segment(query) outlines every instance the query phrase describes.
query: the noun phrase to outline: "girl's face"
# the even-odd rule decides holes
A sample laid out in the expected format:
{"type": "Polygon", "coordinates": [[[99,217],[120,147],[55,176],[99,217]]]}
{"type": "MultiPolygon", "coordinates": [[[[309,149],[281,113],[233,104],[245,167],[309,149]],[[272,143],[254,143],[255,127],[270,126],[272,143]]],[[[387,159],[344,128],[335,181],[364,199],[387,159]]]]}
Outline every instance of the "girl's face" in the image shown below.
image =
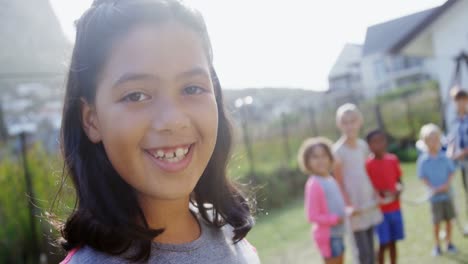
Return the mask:
{"type": "Polygon", "coordinates": [[[107,155],[114,168],[125,181],[135,189],[140,198],[170,200],[188,197],[202,174],[213,152],[216,143],[218,122],[217,104],[210,74],[210,66],[201,40],[196,33],[176,22],[169,22],[159,25],[138,25],[116,41],[98,79],[95,104],[91,105],[83,102],[83,125],[91,141],[103,143],[107,155]]]}
{"type": "Polygon", "coordinates": [[[342,133],[349,138],[356,138],[359,136],[359,132],[362,124],[362,120],[360,116],[357,113],[353,112],[345,112],[342,116],[339,122],[339,127],[342,133]]]}
{"type": "Polygon", "coordinates": [[[309,155],[308,165],[311,171],[312,171],[316,174],[321,176],[325,176],[329,175],[331,166],[331,160],[323,146],[315,146],[312,150],[310,156],[309,155]]]}

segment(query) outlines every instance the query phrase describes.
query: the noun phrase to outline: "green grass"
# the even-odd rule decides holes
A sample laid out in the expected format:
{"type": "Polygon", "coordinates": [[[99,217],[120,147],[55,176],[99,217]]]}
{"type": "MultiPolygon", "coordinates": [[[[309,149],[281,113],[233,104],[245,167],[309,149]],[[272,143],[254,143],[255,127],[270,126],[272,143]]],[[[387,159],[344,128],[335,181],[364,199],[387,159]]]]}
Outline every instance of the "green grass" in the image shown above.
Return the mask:
{"type": "MultiPolygon", "coordinates": [[[[262,212],[255,227],[248,235],[249,241],[257,248],[263,263],[321,263],[321,258],[310,237],[310,226],[305,219],[302,200],[298,200],[283,209],[271,212],[262,212]]],[[[432,228],[428,203],[417,206],[402,203],[405,225],[406,239],[398,244],[399,254],[399,263],[468,263],[468,238],[463,238],[458,230],[454,230],[453,238],[460,251],[458,255],[445,255],[434,259],[430,254],[433,246],[432,228]]],[[[405,188],[404,199],[417,199],[425,194],[425,189],[416,177],[415,164],[403,164],[405,188]]],[[[456,201],[461,204],[463,198],[460,185],[460,180],[457,176],[454,182],[458,195],[456,201]]],[[[463,205],[461,215],[464,222],[467,222],[463,205]]],[[[350,253],[348,249],[347,258],[347,263],[351,263],[349,258],[350,253]]]]}

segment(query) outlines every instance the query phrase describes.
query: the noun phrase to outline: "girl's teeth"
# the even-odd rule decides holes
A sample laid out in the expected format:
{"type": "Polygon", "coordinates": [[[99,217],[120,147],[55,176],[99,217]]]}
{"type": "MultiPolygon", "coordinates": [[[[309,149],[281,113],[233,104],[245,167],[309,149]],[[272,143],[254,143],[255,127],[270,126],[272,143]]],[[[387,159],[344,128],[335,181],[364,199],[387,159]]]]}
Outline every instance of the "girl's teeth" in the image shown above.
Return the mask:
{"type": "Polygon", "coordinates": [[[168,162],[173,163],[177,162],[181,160],[181,158],[175,157],[173,158],[166,159],[168,162]]]}
{"type": "Polygon", "coordinates": [[[159,158],[163,158],[165,154],[164,153],[162,150],[158,150],[156,154],[157,157],[159,158]]]}
{"type": "Polygon", "coordinates": [[[158,150],[155,152],[153,152],[153,155],[157,158],[166,160],[170,162],[177,162],[183,159],[185,156],[189,151],[189,147],[185,148],[177,148],[174,152],[170,152],[166,153],[162,150],[158,150]]]}
{"type": "Polygon", "coordinates": [[[184,153],[184,150],[181,148],[177,148],[176,153],[175,151],[176,157],[181,158],[179,157],[183,157],[184,153]]]}

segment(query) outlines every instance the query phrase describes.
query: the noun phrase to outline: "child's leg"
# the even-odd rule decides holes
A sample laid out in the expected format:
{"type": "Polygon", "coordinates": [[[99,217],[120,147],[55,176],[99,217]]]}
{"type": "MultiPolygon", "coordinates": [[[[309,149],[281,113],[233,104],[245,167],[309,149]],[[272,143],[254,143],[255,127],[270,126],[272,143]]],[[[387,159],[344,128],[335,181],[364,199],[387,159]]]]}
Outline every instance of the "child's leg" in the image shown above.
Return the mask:
{"type": "Polygon", "coordinates": [[[388,253],[389,247],[389,243],[391,242],[392,238],[392,217],[391,213],[383,213],[384,218],[382,222],[376,228],[376,229],[379,239],[380,244],[378,254],[378,263],[380,264],[384,264],[385,262],[385,255],[387,251],[388,253]]]}
{"type": "Polygon", "coordinates": [[[341,264],[343,263],[345,247],[344,246],[344,241],[342,237],[332,237],[330,240],[330,244],[332,256],[330,258],[326,258],[325,261],[326,264],[341,264]]]}
{"type": "Polygon", "coordinates": [[[451,220],[447,220],[446,223],[446,239],[447,245],[450,245],[452,242],[452,222],[451,220]]]}
{"type": "Polygon", "coordinates": [[[440,223],[434,223],[434,234],[435,242],[437,247],[440,247],[439,233],[440,227],[440,223]]]}
{"type": "Polygon", "coordinates": [[[388,244],[384,245],[380,245],[379,247],[378,256],[378,263],[380,264],[384,264],[385,262],[385,253],[389,247],[388,248],[388,244]]]}
{"type": "Polygon", "coordinates": [[[445,208],[444,216],[446,224],[446,239],[447,245],[451,245],[452,243],[452,220],[455,219],[456,215],[455,209],[454,207],[453,200],[449,199],[450,200],[445,201],[445,208]]]}
{"type": "Polygon", "coordinates": [[[389,245],[390,261],[391,264],[396,264],[397,262],[397,241],[403,240],[405,238],[404,225],[403,218],[402,214],[400,210],[396,211],[391,213],[391,237],[389,245]]]}
{"type": "Polygon", "coordinates": [[[324,260],[325,262],[325,264],[343,264],[343,255],[341,256],[332,258],[328,258],[324,260]]]}
{"type": "Polygon", "coordinates": [[[370,227],[369,229],[361,231],[354,232],[354,236],[357,248],[358,248],[359,255],[359,259],[361,264],[374,264],[375,262],[375,255],[373,239],[374,239],[374,232],[373,227],[370,227]]]}
{"type": "Polygon", "coordinates": [[[396,262],[397,256],[397,249],[396,242],[394,241],[392,242],[388,245],[390,256],[390,263],[392,264],[396,264],[397,260],[396,262]]]}
{"type": "Polygon", "coordinates": [[[445,208],[444,210],[445,204],[441,201],[431,202],[432,217],[434,229],[433,231],[434,233],[435,242],[437,247],[440,247],[440,241],[439,237],[440,225],[444,220],[444,215],[445,208]]]}

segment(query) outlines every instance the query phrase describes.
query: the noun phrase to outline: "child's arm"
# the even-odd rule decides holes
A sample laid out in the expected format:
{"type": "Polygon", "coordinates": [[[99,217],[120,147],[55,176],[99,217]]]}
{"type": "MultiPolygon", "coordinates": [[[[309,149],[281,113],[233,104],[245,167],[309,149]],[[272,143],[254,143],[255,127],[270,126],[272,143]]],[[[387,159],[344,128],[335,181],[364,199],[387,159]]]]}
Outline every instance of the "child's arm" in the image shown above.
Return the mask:
{"type": "Polygon", "coordinates": [[[456,160],[463,160],[468,154],[468,148],[466,148],[456,154],[448,155],[451,159],[456,160]]]}
{"type": "Polygon", "coordinates": [[[436,193],[446,192],[445,187],[446,189],[445,184],[441,186],[437,187],[432,186],[430,182],[425,178],[422,178],[422,180],[429,189],[431,190],[432,194],[438,194],[436,193]]]}
{"type": "Polygon", "coordinates": [[[398,158],[396,158],[395,162],[395,166],[396,172],[398,176],[398,180],[396,186],[396,195],[399,200],[399,197],[404,188],[403,182],[402,179],[402,172],[398,158]]]}
{"type": "Polygon", "coordinates": [[[439,192],[448,192],[450,188],[450,185],[453,179],[455,174],[453,173],[451,173],[448,178],[446,183],[439,187],[436,191],[439,192]]]}
{"type": "Polygon", "coordinates": [[[438,188],[439,192],[447,192],[450,190],[450,186],[452,181],[455,176],[456,167],[453,161],[449,159],[447,159],[447,167],[449,175],[445,184],[444,184],[438,188]]]}
{"type": "Polygon", "coordinates": [[[332,214],[326,214],[322,212],[321,207],[321,201],[325,199],[324,194],[317,182],[312,183],[308,182],[305,189],[305,203],[306,215],[309,222],[313,222],[317,223],[321,225],[326,225],[333,226],[339,224],[342,220],[338,215],[332,214]]]}
{"type": "Polygon", "coordinates": [[[338,185],[339,186],[345,202],[347,206],[352,207],[354,206],[351,203],[349,196],[346,191],[344,187],[343,168],[342,162],[338,159],[337,159],[334,164],[333,173],[334,176],[336,181],[337,181],[338,185]]]}
{"type": "Polygon", "coordinates": [[[366,171],[370,181],[372,187],[374,191],[374,195],[373,195],[375,199],[379,204],[382,203],[383,203],[383,199],[384,195],[382,195],[382,194],[384,190],[379,190],[376,183],[372,173],[371,166],[369,162],[366,162],[366,171]]]}

